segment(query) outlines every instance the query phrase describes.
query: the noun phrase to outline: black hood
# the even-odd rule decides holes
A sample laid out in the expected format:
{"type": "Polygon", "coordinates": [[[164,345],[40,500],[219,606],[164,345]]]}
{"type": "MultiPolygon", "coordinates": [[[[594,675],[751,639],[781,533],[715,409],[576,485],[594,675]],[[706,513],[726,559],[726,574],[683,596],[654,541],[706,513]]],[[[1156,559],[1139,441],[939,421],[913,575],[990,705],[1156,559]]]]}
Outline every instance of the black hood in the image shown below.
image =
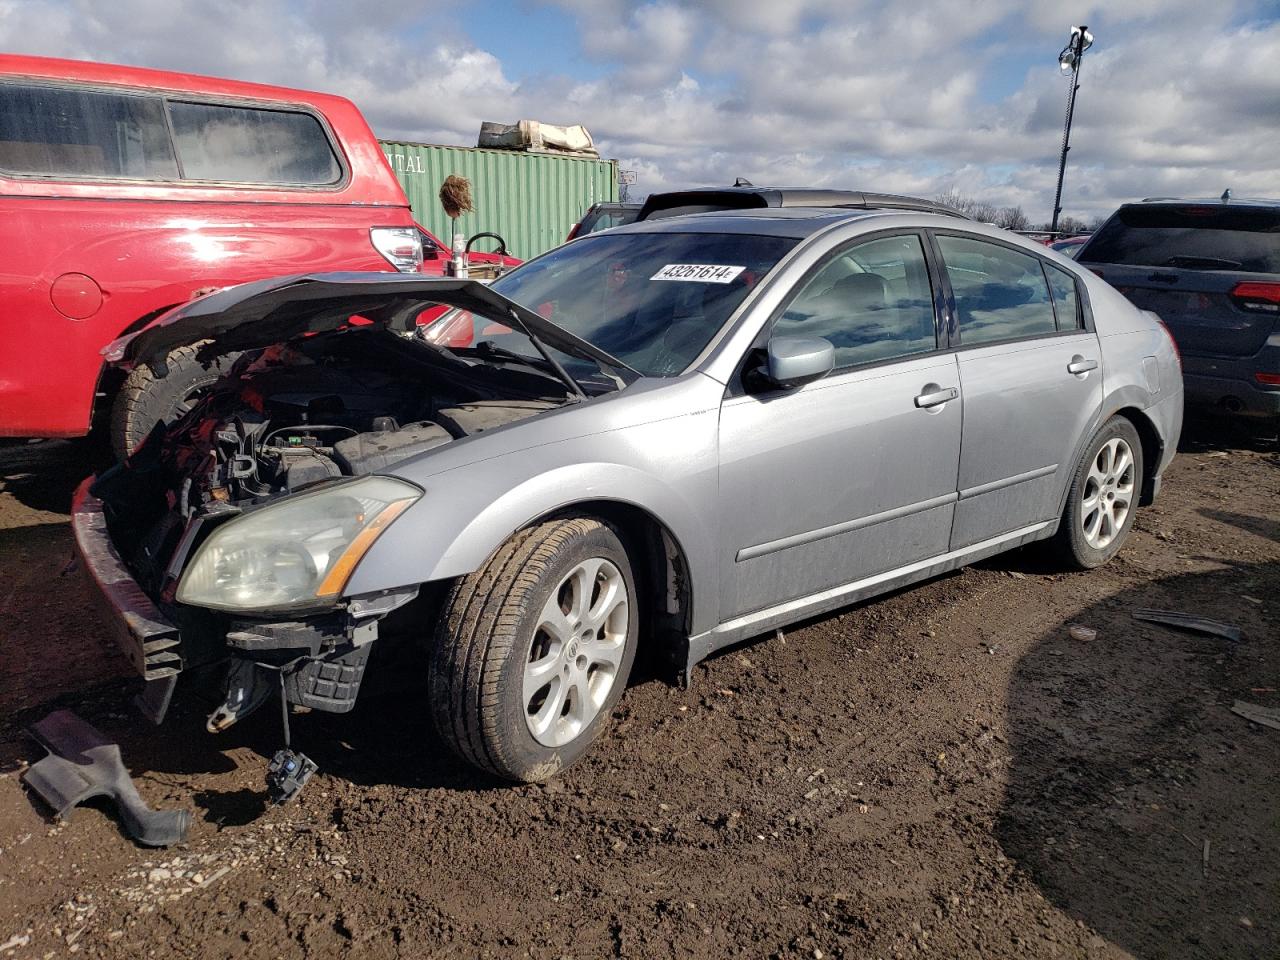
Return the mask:
{"type": "Polygon", "coordinates": [[[544,343],[565,353],[614,367],[621,362],[582,339],[475,280],[372,272],[336,272],[271,278],[230,287],[172,309],[141,330],[112,342],[102,352],[110,362],[161,362],[174,347],[204,340],[216,340],[220,348],[235,350],[259,348],[309,334],[337,330],[355,314],[384,329],[404,333],[414,330],[419,312],[435,303],[469,310],[499,322],[512,322],[529,330],[544,343]]]}

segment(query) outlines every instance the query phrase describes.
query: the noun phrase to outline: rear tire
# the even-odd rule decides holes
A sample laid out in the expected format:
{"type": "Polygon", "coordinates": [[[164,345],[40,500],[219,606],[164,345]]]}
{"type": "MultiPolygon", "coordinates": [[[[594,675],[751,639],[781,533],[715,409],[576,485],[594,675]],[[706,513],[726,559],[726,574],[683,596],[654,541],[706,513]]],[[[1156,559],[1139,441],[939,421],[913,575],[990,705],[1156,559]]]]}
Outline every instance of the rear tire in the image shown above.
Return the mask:
{"type": "Polygon", "coordinates": [[[1120,550],[1132,529],[1144,478],[1143,450],[1138,432],[1127,418],[1116,416],[1106,422],[1091,439],[1074,475],[1055,542],[1056,552],[1065,565],[1075,569],[1092,569],[1105,563],[1120,550]]]}
{"type": "Polygon", "coordinates": [[[167,371],[163,377],[157,376],[147,364],[139,364],[129,373],[113,403],[110,427],[112,451],[117,459],[124,459],[142,442],[158,423],[170,424],[186,413],[200,396],[228,371],[240,354],[233,352],[214,357],[202,357],[199,352],[209,340],[175,348],[166,359],[167,371]]]}
{"type": "Polygon", "coordinates": [[[477,571],[459,580],[449,592],[436,631],[428,674],[432,717],[441,736],[460,757],[477,767],[502,778],[524,782],[544,781],[578,760],[601,733],[624,690],[636,652],[639,615],[635,582],[626,552],[616,533],[600,520],[577,518],[547,522],[514,535],[477,571]]]}

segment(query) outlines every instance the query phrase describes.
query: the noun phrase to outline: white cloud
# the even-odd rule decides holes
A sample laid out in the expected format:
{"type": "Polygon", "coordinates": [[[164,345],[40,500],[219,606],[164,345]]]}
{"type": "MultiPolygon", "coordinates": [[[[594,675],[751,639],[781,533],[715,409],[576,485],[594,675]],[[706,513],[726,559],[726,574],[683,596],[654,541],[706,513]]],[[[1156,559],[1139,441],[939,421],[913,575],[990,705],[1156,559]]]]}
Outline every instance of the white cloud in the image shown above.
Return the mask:
{"type": "Polygon", "coordinates": [[[235,0],[218,4],[188,0],[0,0],[0,47],[13,51],[127,62],[340,92],[356,101],[381,136],[471,144],[482,120],[542,119],[588,125],[604,150],[639,172],[638,192],[702,183],[729,183],[739,175],[761,182],[846,186],[932,195],[953,187],[1001,206],[1021,204],[1033,220],[1048,219],[1067,88],[1054,63],[1071,23],[1087,22],[1099,39],[1085,60],[1064,203],[1067,214],[1096,216],[1135,196],[1158,194],[1280,194],[1274,148],[1280,113],[1280,23],[1261,21],[1248,0],[1128,0],[1124,3],[1024,0],[928,0],[907,6],[880,0],[676,0],[558,0],[579,26],[581,52],[603,76],[582,82],[559,66],[572,51],[546,50],[546,66],[531,77],[513,76],[495,54],[495,36],[466,36],[452,21],[445,3],[336,5],[318,0],[235,0]]]}

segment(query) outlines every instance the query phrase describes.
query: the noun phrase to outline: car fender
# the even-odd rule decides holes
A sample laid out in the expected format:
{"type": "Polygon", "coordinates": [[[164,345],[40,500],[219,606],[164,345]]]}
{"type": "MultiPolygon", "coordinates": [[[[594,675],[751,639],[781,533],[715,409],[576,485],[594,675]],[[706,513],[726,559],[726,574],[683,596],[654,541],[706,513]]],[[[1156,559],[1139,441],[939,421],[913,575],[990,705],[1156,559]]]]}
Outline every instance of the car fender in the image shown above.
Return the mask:
{"type": "MultiPolygon", "coordinates": [[[[571,509],[574,504],[607,501],[642,509],[667,529],[685,555],[694,603],[691,620],[695,630],[715,619],[718,594],[714,500],[716,485],[714,442],[682,459],[689,468],[667,479],[639,464],[559,457],[555,465],[546,465],[547,449],[516,452],[435,475],[424,482],[425,495],[385,531],[355,569],[344,593],[350,596],[459,577],[475,571],[512,534],[546,516],[571,509]]],[[[600,437],[568,441],[563,446],[587,451],[600,437]]],[[[653,424],[652,442],[658,441],[661,424],[653,424]]]]}

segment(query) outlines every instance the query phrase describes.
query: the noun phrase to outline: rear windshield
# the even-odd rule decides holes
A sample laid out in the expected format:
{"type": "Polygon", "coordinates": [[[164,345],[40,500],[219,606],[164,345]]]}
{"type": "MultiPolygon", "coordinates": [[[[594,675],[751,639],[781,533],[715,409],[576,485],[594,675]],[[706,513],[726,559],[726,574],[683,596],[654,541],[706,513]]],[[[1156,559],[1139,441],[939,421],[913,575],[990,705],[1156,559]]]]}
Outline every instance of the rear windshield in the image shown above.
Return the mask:
{"type": "Polygon", "coordinates": [[[601,231],[634,222],[639,214],[639,207],[625,208],[615,208],[605,207],[584,218],[578,232],[579,236],[601,231]]]}
{"type": "Polygon", "coordinates": [[[1203,205],[1173,206],[1153,205],[1122,209],[1099,230],[1079,255],[1080,261],[1209,270],[1229,270],[1257,273],[1280,273],[1280,209],[1203,205]]]}
{"type": "Polygon", "coordinates": [[[332,185],[342,180],[342,170],[325,129],[316,117],[304,111],[178,101],[156,94],[107,91],[86,87],[0,82],[0,171],[35,177],[144,180],[170,182],[181,180],[312,186],[332,185]]]}

